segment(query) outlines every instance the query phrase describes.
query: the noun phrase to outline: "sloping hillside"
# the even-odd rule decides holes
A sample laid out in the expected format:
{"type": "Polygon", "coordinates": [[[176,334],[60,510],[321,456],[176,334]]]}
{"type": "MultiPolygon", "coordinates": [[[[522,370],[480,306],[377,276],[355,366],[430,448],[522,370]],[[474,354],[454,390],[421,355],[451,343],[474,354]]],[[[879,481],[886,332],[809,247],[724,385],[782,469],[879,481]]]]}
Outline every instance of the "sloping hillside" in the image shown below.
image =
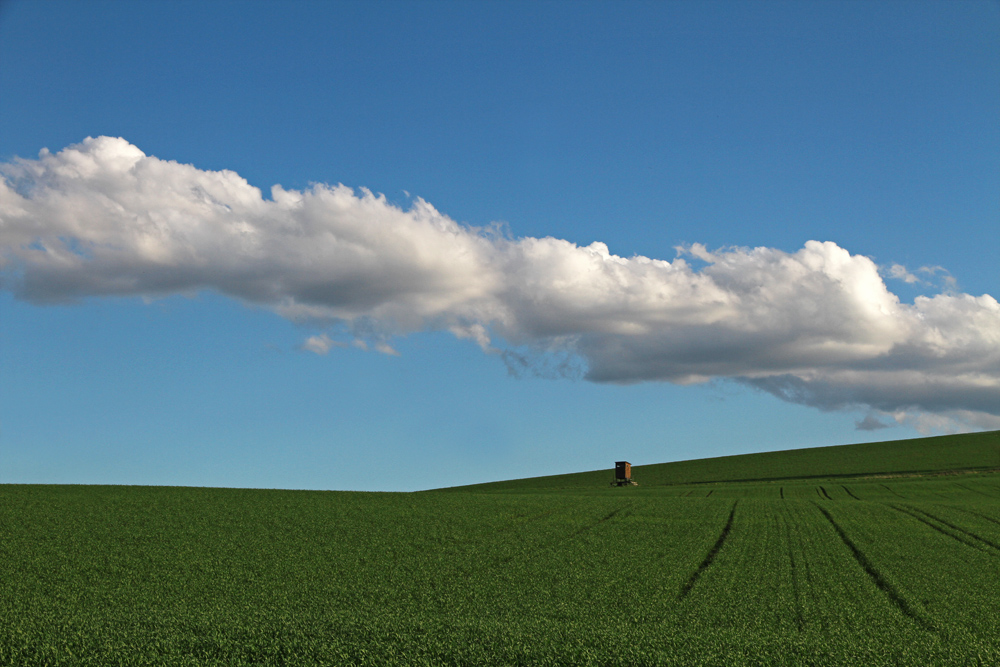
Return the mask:
{"type": "Polygon", "coordinates": [[[609,488],[610,470],[414,494],[115,486],[0,485],[0,665],[412,665],[952,665],[1000,665],[1000,474],[993,472],[1000,456],[1000,433],[770,453],[636,467],[642,487],[609,488]],[[972,469],[972,474],[888,478],[895,473],[972,469]],[[750,476],[769,480],[720,482],[750,476]]]}
{"type": "MultiPolygon", "coordinates": [[[[918,474],[947,471],[1000,470],[1000,431],[984,432],[882,442],[790,450],[633,466],[632,476],[641,486],[654,486],[729,481],[756,481],[823,477],[860,476],[894,474],[918,474]]],[[[613,476],[613,468],[609,469],[496,482],[452,488],[457,491],[502,491],[594,488],[607,485],[613,476]]]]}

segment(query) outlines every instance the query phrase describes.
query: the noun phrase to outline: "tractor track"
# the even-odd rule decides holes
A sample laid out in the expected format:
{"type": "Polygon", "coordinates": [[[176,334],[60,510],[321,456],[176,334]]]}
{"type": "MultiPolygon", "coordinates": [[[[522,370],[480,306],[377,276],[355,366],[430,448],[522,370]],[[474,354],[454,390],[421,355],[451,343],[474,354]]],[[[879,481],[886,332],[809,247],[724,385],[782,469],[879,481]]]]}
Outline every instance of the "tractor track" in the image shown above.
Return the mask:
{"type": "Polygon", "coordinates": [[[711,565],[719,551],[725,542],[733,525],[735,510],[739,500],[733,502],[733,504],[727,521],[721,533],[713,546],[698,567],[692,574],[678,595],[678,600],[683,600],[689,593],[702,573],[711,565]]]}
{"type": "Polygon", "coordinates": [[[501,565],[507,565],[515,560],[522,559],[525,563],[533,561],[537,558],[545,551],[552,548],[554,546],[573,539],[586,532],[612,519],[620,513],[634,506],[636,502],[630,502],[612,511],[603,517],[581,528],[570,534],[551,541],[543,545],[539,545],[530,551],[522,554],[511,554],[497,561],[501,565]]]}
{"type": "Polygon", "coordinates": [[[844,530],[824,507],[814,502],[816,506],[833,527],[843,542],[849,549],[857,562],[880,591],[884,593],[891,603],[895,606],[906,616],[915,622],[918,626],[927,631],[936,633],[938,631],[931,622],[915,609],[911,605],[906,599],[880,572],[857,545],[849,538],[844,530]]]}
{"type": "Polygon", "coordinates": [[[982,537],[973,532],[968,530],[927,512],[914,507],[907,508],[918,513],[951,529],[957,531],[974,539],[1000,552],[1000,544],[988,539],[982,537]]]}
{"type": "Polygon", "coordinates": [[[848,495],[856,500],[862,500],[856,496],[851,492],[849,488],[844,485],[840,485],[848,495]]]}
{"type": "Polygon", "coordinates": [[[902,499],[906,499],[906,497],[898,493],[886,485],[884,484],[880,484],[882,487],[894,495],[902,499]]]}
{"type": "Polygon", "coordinates": [[[803,594],[800,589],[799,582],[798,566],[793,549],[793,535],[786,516],[782,516],[782,524],[784,529],[787,554],[789,559],[791,572],[791,579],[795,604],[795,613],[797,631],[802,632],[805,626],[802,599],[803,594]]]}
{"type": "Polygon", "coordinates": [[[630,503],[614,510],[594,523],[584,526],[559,542],[572,539],[608,521],[616,516],[623,511],[633,506],[635,503],[630,503]]]}
{"type": "Polygon", "coordinates": [[[982,495],[991,498],[996,498],[996,496],[977,489],[974,489],[958,482],[954,482],[953,484],[968,491],[982,495]]]}
{"type": "Polygon", "coordinates": [[[1000,520],[994,518],[984,514],[971,510],[963,508],[958,507],[954,507],[949,505],[950,508],[979,517],[995,524],[1000,525],[1000,520]]]}
{"type": "Polygon", "coordinates": [[[889,505],[889,507],[899,512],[907,515],[913,518],[939,533],[944,535],[964,545],[977,550],[988,553],[986,549],[974,543],[960,537],[944,529],[912,511],[893,505],[889,505]]]}

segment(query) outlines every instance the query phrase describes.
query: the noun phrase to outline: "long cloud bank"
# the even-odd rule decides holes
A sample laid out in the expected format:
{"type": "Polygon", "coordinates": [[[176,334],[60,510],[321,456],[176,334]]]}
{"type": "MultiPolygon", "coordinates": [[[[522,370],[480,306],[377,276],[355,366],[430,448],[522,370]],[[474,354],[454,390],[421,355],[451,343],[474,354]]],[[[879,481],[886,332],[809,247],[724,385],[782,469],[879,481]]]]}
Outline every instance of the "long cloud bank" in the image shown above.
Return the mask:
{"type": "MultiPolygon", "coordinates": [[[[367,191],[319,184],[301,192],[273,186],[269,200],[233,171],[209,171],[148,156],[122,138],[98,137],[33,160],[19,159],[0,165],[0,267],[4,288],[33,303],[62,303],[93,296],[160,295],[209,289],[270,309],[293,320],[329,323],[330,333],[308,339],[302,347],[322,354],[338,343],[337,330],[352,331],[357,343],[392,353],[391,337],[424,330],[448,330],[504,357],[510,366],[578,369],[589,381],[619,383],[662,381],[684,384],[725,377],[760,388],[783,399],[824,409],[871,409],[860,428],[875,428],[894,418],[931,426],[957,422],[973,427],[1000,428],[1000,306],[994,297],[947,292],[903,303],[888,289],[874,262],[831,243],[811,241],[793,254],[770,248],[708,250],[695,243],[672,260],[614,256],[602,242],[583,247],[556,238],[516,238],[459,224],[419,199],[406,211],[367,191]]],[[[912,275],[895,266],[889,274],[912,275]]]]}

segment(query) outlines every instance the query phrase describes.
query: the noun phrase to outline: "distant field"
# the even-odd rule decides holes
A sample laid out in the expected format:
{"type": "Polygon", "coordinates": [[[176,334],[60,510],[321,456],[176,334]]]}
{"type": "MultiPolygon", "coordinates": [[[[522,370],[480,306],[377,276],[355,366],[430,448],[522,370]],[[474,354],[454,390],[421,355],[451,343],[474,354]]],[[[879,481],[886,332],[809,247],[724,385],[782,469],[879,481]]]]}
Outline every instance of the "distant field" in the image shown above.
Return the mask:
{"type": "MultiPolygon", "coordinates": [[[[894,441],[769,452],[639,466],[633,465],[633,477],[644,486],[668,485],[728,481],[766,481],[820,477],[914,474],[942,471],[1000,471],[1000,431],[985,432],[894,441]]],[[[455,490],[502,491],[568,488],[592,488],[613,479],[613,469],[496,482],[455,488],[455,490]]]]}
{"type": "MultiPolygon", "coordinates": [[[[532,493],[472,488],[411,494],[271,491],[152,487],[0,486],[0,665],[157,665],[418,664],[467,665],[844,664],[1000,664],[1000,476],[989,472],[903,477],[815,477],[815,459],[800,451],[790,463],[775,458],[746,467],[774,481],[720,482],[711,480],[712,461],[684,463],[688,484],[645,483],[640,487],[609,488],[607,471],[576,489],[535,479],[532,493]]],[[[961,469],[988,468],[1000,433],[938,441],[955,452],[933,454],[927,440],[915,441],[912,461],[958,460],[961,469]]],[[[839,461],[830,447],[813,454],[831,462],[832,475],[844,475],[859,459],[839,461]]],[[[890,443],[880,468],[907,459],[903,443],[890,443]]],[[[662,481],[681,474],[666,464],[636,469],[636,478],[663,469],[662,481]]],[[[721,480],[739,473],[731,461],[717,468],[721,480]]]]}

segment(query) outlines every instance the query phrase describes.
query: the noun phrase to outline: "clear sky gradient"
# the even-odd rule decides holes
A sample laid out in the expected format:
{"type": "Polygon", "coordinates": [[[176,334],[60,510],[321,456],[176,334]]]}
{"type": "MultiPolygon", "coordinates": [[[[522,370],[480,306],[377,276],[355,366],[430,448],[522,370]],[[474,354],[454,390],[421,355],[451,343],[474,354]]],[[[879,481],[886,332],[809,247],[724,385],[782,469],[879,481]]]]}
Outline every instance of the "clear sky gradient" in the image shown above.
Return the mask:
{"type": "MultiPolygon", "coordinates": [[[[377,490],[407,490],[554,473],[748,452],[901,438],[957,429],[995,428],[1000,419],[1000,361],[994,297],[1000,296],[1000,5],[995,2],[751,2],[587,3],[573,2],[6,2],[0,3],[0,159],[11,187],[0,216],[0,483],[106,483],[377,490]],[[271,197],[276,183],[286,191],[318,192],[312,184],[355,188],[343,205],[373,217],[337,218],[335,233],[302,239],[308,220],[271,197]],[[181,244],[153,261],[142,242],[93,256],[152,210],[181,244]],[[134,182],[107,165],[98,182],[65,175],[72,155],[135,156],[144,152],[147,171],[134,182]],[[264,252],[252,262],[225,243],[248,215],[264,252]],[[367,234],[378,219],[387,227],[352,256],[330,240],[367,234]],[[90,213],[106,186],[119,194],[118,219],[90,213]],[[263,191],[251,202],[238,184],[211,189],[225,169],[263,191]],[[190,192],[205,190],[223,210],[198,219],[190,192]],[[836,330],[813,365],[803,361],[821,326],[836,330]],[[849,267],[848,273],[788,273],[788,264],[849,267]],[[863,320],[852,298],[881,307],[887,322],[863,320]],[[924,382],[944,388],[940,404],[909,391],[924,382]],[[643,265],[636,257],[675,262],[681,246],[685,269],[643,265]],[[614,289],[591,281],[595,266],[612,268],[614,289]],[[59,243],[75,253],[71,270],[55,260],[59,243]],[[421,200],[437,209],[429,228],[420,227],[421,200]],[[417,266],[404,237],[429,253],[417,266]],[[496,239],[474,230],[502,222],[496,239]],[[367,205],[360,187],[386,197],[367,205]],[[667,291],[702,281],[690,295],[667,291]],[[103,135],[123,142],[80,144],[103,135]],[[489,342],[469,334],[481,323],[489,342]],[[181,245],[198,261],[178,259],[181,245]],[[568,359],[575,372],[553,372],[568,359]],[[245,287],[251,273],[262,291],[245,287]]],[[[339,209],[315,195],[318,220],[339,209]]]]}

